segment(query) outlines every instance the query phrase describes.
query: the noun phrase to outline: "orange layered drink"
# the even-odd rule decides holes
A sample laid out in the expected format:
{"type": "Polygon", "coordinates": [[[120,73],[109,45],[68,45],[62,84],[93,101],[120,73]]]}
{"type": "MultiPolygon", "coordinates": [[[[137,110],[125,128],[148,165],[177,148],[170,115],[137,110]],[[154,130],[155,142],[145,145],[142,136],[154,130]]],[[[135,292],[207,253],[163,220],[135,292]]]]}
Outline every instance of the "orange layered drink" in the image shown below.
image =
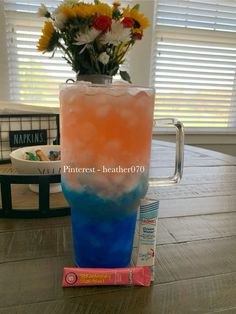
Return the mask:
{"type": "Polygon", "coordinates": [[[154,93],[152,89],[137,87],[130,85],[94,85],[83,82],[62,85],[60,93],[61,110],[62,184],[63,191],[71,207],[72,224],[75,259],[76,264],[81,267],[124,267],[129,264],[131,255],[137,211],[140,200],[147,192],[153,119],[154,93]]]}

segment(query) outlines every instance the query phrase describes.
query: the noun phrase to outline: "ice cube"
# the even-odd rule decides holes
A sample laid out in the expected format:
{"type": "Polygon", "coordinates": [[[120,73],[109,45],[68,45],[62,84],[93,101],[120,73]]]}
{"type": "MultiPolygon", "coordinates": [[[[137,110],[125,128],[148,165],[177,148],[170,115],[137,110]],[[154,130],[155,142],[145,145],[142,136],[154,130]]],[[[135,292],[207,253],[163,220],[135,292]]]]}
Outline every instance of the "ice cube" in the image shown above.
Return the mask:
{"type": "Polygon", "coordinates": [[[110,152],[112,152],[120,150],[121,144],[122,143],[118,140],[114,139],[115,140],[110,141],[106,144],[105,149],[108,152],[112,151],[110,152]]]}
{"type": "Polygon", "coordinates": [[[107,115],[111,109],[111,106],[108,104],[105,104],[98,106],[96,110],[96,115],[99,117],[103,117],[107,115]]]}
{"type": "Polygon", "coordinates": [[[122,118],[127,119],[132,119],[132,116],[133,114],[131,109],[123,108],[119,110],[119,113],[122,118]]]}

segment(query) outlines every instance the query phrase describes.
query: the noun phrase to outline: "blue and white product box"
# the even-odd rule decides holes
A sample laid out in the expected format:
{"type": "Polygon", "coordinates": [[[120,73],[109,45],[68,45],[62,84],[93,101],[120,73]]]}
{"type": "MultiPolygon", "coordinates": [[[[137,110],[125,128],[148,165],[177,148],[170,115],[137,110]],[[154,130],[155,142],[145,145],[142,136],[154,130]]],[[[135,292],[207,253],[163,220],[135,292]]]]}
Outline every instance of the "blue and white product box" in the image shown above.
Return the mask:
{"type": "Polygon", "coordinates": [[[156,252],[156,242],[157,226],[159,206],[159,201],[150,199],[143,199],[140,206],[139,213],[139,220],[140,218],[139,227],[139,240],[138,253],[137,262],[136,266],[151,266],[151,280],[154,281],[154,267],[156,252]]]}

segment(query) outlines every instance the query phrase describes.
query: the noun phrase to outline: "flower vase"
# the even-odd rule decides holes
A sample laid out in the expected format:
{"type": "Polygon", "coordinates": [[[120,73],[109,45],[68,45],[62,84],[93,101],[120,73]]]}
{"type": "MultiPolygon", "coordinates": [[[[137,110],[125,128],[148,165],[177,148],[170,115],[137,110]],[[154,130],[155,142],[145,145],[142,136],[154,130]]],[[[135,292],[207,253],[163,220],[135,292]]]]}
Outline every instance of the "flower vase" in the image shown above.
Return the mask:
{"type": "Polygon", "coordinates": [[[78,74],[76,76],[76,80],[79,81],[84,81],[91,82],[93,84],[111,84],[112,82],[112,76],[99,74],[86,74],[82,75],[78,74]]]}

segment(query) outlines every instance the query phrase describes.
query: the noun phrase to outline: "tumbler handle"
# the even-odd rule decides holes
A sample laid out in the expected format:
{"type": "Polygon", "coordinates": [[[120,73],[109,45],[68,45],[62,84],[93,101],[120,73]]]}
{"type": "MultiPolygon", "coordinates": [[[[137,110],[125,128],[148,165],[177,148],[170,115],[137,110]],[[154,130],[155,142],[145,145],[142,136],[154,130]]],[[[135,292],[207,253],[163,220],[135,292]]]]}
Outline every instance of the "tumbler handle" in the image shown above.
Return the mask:
{"type": "Polygon", "coordinates": [[[170,185],[177,183],[181,180],[183,172],[184,158],[184,129],[183,125],[179,120],[170,118],[166,118],[162,119],[154,119],[154,126],[161,125],[161,126],[166,125],[174,125],[176,128],[176,145],[175,166],[175,171],[173,176],[172,177],[160,178],[150,178],[149,181],[149,186],[170,185]]]}

